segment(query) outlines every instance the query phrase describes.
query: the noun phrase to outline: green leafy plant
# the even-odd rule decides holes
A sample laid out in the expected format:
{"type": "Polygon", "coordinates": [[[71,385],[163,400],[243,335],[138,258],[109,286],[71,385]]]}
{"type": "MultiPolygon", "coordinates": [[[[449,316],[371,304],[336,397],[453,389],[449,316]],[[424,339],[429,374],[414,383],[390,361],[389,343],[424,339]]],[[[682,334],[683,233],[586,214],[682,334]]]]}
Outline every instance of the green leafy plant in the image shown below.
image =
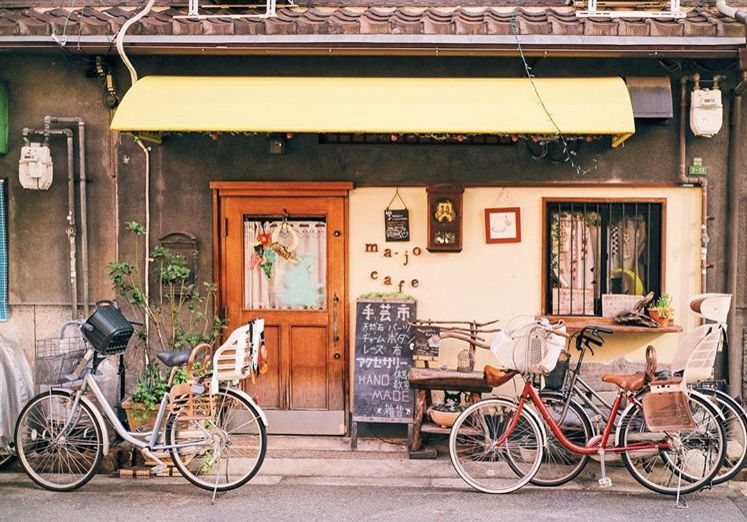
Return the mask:
{"type": "MultiPolygon", "coordinates": [[[[148,409],[159,402],[168,388],[168,381],[162,376],[158,363],[152,363],[154,352],[190,349],[201,343],[213,344],[228,323],[213,311],[218,286],[211,283],[203,283],[200,287],[192,282],[192,272],[186,259],[165,248],[159,246],[152,249],[148,264],[148,274],[141,273],[142,262],[113,262],[108,265],[108,274],[117,296],[131,307],[135,315],[147,322],[150,328],[139,328],[137,335],[145,347],[144,366],[132,398],[134,402],[143,404],[148,409]],[[144,288],[144,281],[146,277],[158,282],[147,297],[144,288]]],[[[125,227],[135,236],[134,260],[141,260],[140,245],[146,233],[145,227],[138,222],[128,222],[125,227]]]]}
{"type": "MultiPolygon", "coordinates": [[[[149,363],[144,368],[140,375],[137,386],[132,395],[132,399],[133,403],[142,404],[143,408],[132,410],[135,419],[139,421],[143,421],[149,418],[156,405],[160,403],[163,397],[170,389],[168,378],[164,378],[158,363],[149,363]]],[[[175,371],[173,384],[178,384],[186,382],[186,371],[183,367],[175,371]]]]}
{"type": "Polygon", "coordinates": [[[655,312],[663,319],[668,319],[672,318],[674,313],[674,309],[671,304],[671,297],[668,293],[664,293],[655,301],[653,305],[649,307],[649,311],[655,312]]]}
{"type": "MultiPolygon", "coordinates": [[[[117,296],[125,300],[143,318],[149,322],[152,339],[146,339],[145,329],[139,330],[138,335],[153,351],[184,350],[203,342],[212,344],[226,326],[226,322],[212,311],[218,286],[206,282],[200,287],[191,282],[192,272],[185,258],[161,246],[153,248],[148,266],[155,272],[150,280],[157,279],[158,285],[147,299],[143,286],[144,277],[140,270],[140,263],[114,262],[109,264],[108,273],[117,296]]],[[[145,228],[137,222],[126,223],[126,228],[136,236],[135,259],[139,258],[140,238],[145,235],[145,228]]]]}

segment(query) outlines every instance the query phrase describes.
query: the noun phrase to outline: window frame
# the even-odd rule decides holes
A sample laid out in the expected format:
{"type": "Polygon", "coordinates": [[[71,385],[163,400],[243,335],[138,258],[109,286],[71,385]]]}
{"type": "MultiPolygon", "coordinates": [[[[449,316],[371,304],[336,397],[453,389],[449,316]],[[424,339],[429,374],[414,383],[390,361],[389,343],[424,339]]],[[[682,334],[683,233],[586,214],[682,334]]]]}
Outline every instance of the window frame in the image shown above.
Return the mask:
{"type": "Polygon", "coordinates": [[[577,203],[582,204],[657,204],[661,205],[660,262],[661,262],[659,287],[665,292],[667,249],[667,197],[648,198],[626,197],[616,198],[594,197],[542,197],[541,232],[541,248],[542,252],[541,275],[541,314],[548,317],[598,318],[602,315],[561,314],[553,316],[547,308],[549,251],[548,244],[549,231],[547,225],[549,204],[577,203]]]}

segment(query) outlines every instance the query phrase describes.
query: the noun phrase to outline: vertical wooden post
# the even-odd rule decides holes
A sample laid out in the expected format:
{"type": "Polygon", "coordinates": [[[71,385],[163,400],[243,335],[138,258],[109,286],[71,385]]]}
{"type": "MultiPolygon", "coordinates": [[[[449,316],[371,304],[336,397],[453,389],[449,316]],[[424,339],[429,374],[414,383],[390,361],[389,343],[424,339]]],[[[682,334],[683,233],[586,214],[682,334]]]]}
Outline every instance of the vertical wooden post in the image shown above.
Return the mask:
{"type": "Polygon", "coordinates": [[[412,430],[412,436],[409,447],[410,452],[418,451],[421,447],[421,427],[424,419],[426,398],[426,390],[419,389],[415,401],[412,430]]]}

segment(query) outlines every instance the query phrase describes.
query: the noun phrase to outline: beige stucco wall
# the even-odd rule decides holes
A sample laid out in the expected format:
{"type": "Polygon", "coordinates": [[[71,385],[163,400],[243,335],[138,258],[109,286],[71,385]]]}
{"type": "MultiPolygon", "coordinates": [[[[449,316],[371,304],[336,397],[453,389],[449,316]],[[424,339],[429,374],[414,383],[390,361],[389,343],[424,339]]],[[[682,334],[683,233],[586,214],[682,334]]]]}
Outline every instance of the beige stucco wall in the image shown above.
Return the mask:
{"type": "MultiPolygon", "coordinates": [[[[504,323],[514,315],[538,313],[541,309],[541,226],[543,197],[563,197],[666,198],[666,261],[665,290],[672,295],[675,309],[675,322],[687,330],[694,327],[698,321],[687,310],[688,297],[700,291],[699,259],[701,206],[699,189],[674,187],[654,188],[629,188],[606,185],[598,187],[494,187],[466,188],[464,195],[463,251],[459,253],[431,253],[426,250],[426,211],[427,199],[425,187],[402,188],[400,192],[410,210],[411,241],[407,243],[386,243],[384,239],[383,212],[394,192],[394,187],[361,188],[352,191],[350,201],[350,306],[361,293],[395,291],[400,280],[406,281],[402,291],[417,298],[419,317],[440,320],[473,320],[484,321],[500,318],[504,323]],[[485,244],[484,209],[491,207],[521,207],[522,242],[508,244],[485,244]],[[365,253],[365,243],[378,243],[379,253],[365,253]],[[420,247],[423,253],[417,257],[412,256],[413,247],[420,247]],[[391,276],[393,286],[383,285],[384,276],[391,276]],[[385,248],[392,248],[392,258],[383,257],[385,248]],[[404,251],[409,252],[409,263],[404,267],[404,251]],[[417,289],[410,286],[412,278],[420,281],[417,289]],[[369,278],[372,271],[378,271],[378,280],[369,278]]],[[[614,334],[597,356],[598,362],[607,362],[624,355],[632,359],[642,359],[647,344],[655,344],[660,362],[668,362],[681,334],[614,334]]],[[[459,343],[443,341],[439,363],[455,367],[459,343]]],[[[479,350],[478,368],[494,360],[488,351],[479,350]]],[[[350,339],[354,339],[355,326],[353,322],[350,339]]]]}

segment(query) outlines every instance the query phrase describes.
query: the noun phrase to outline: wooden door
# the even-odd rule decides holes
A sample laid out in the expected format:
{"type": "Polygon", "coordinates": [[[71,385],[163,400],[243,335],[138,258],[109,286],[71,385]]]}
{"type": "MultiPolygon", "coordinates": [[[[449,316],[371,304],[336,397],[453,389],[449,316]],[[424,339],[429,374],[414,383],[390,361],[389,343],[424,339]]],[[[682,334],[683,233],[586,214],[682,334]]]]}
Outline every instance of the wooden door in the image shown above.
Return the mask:
{"type": "Polygon", "coordinates": [[[222,305],[229,323],[228,331],[257,317],[264,317],[270,370],[254,384],[248,381],[241,384],[269,414],[270,432],[296,434],[340,434],[345,432],[346,386],[346,241],[347,190],[322,191],[317,183],[313,190],[291,190],[303,184],[231,184],[218,184],[217,205],[219,236],[219,280],[222,305]]]}

